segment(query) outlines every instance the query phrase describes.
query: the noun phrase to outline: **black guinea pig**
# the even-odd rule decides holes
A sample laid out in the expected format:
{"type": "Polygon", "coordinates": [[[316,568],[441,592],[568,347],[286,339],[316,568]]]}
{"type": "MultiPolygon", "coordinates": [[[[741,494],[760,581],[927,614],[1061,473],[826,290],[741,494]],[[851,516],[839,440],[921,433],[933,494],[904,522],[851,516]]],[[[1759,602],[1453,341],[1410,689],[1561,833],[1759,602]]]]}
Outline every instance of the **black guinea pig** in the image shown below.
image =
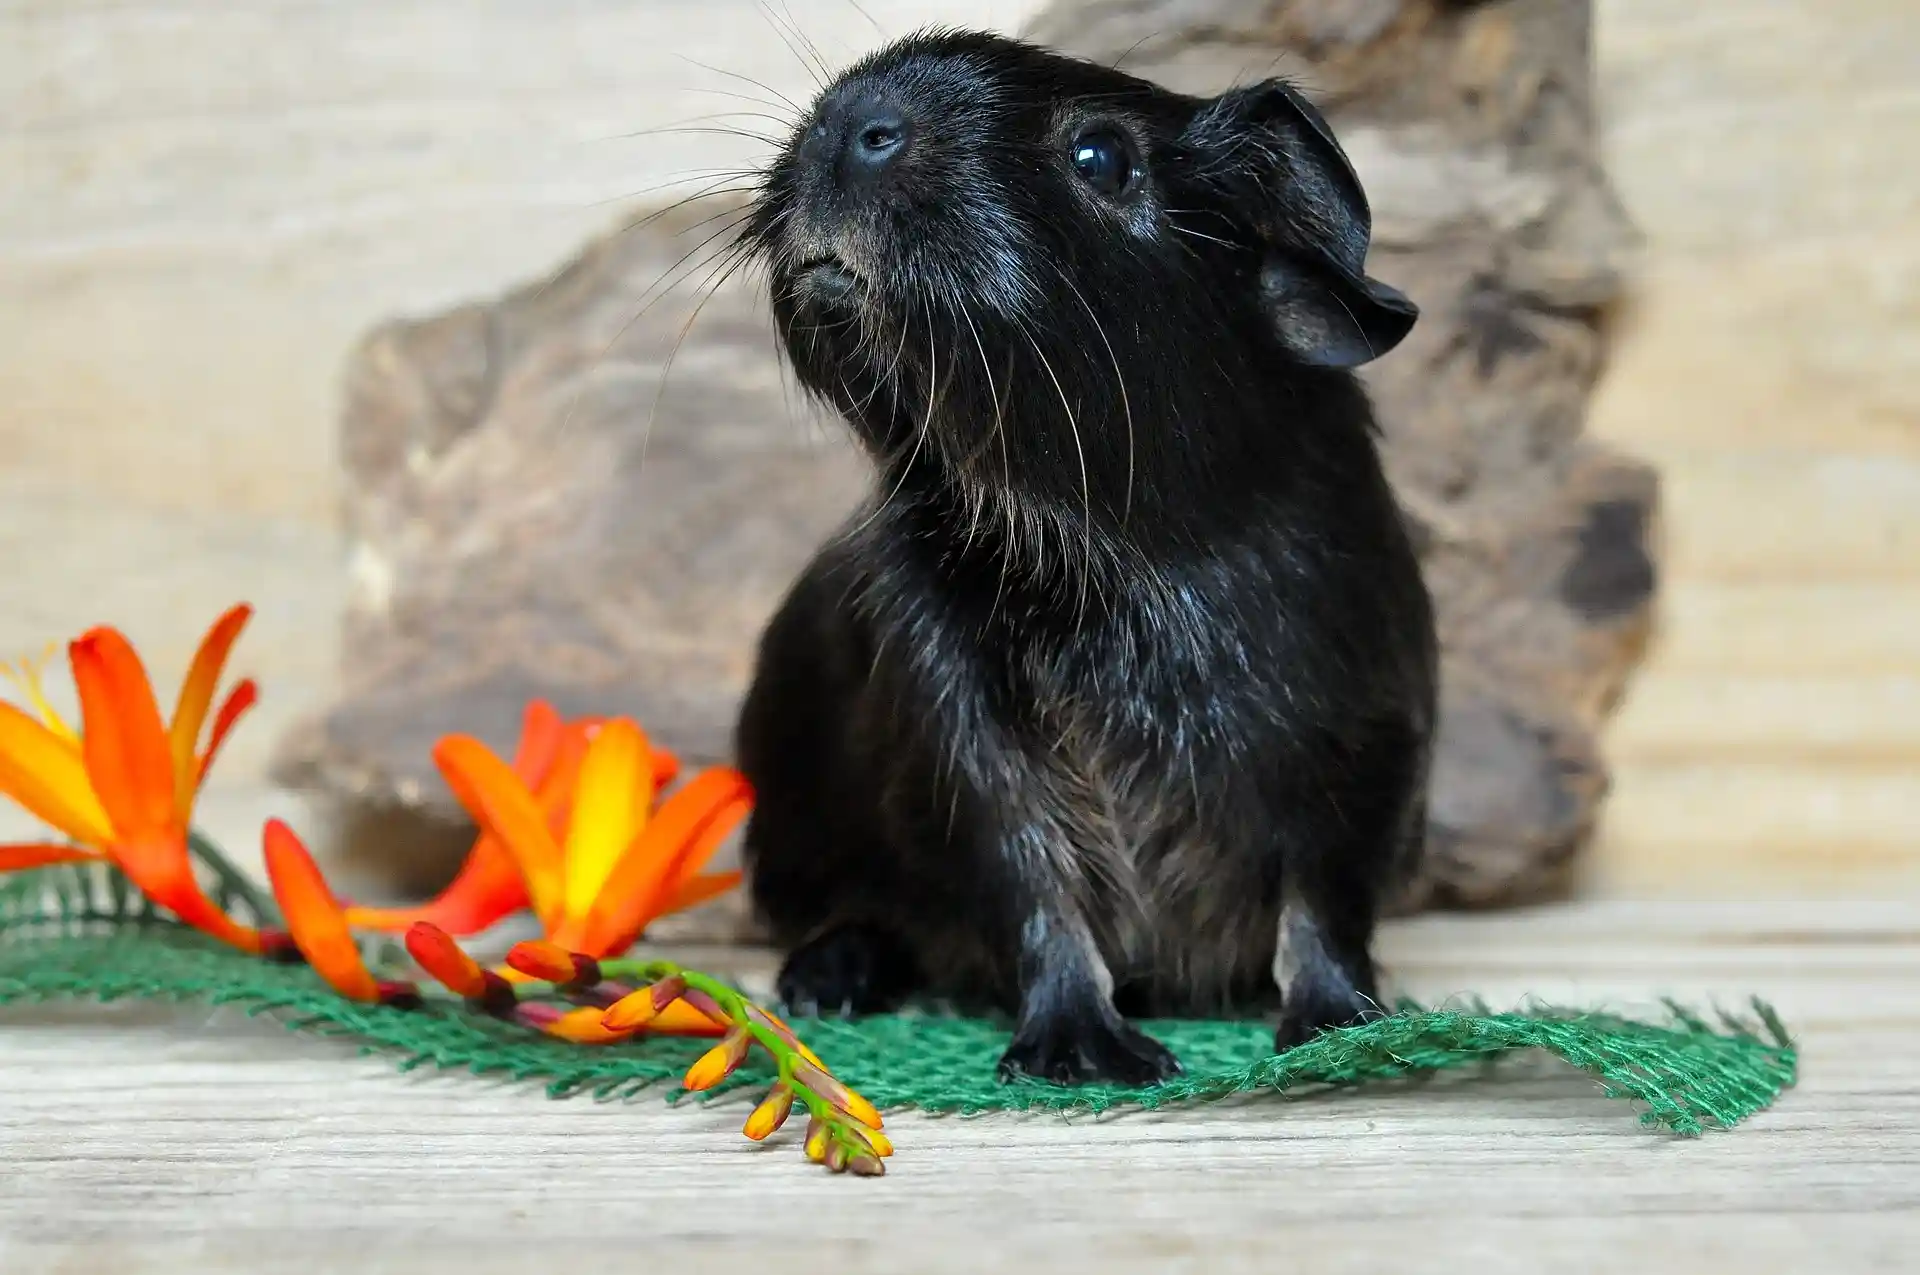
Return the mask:
{"type": "Polygon", "coordinates": [[[744,242],[768,270],[775,321],[800,383],[842,414],[875,464],[873,497],[814,558],[765,630],[737,733],[738,761],[757,793],[744,847],[754,904],[786,954],[777,990],[795,1013],[879,1011],[917,993],[1005,1008],[1017,1023],[1000,1071],[1064,1082],[1153,1082],[1180,1070],[1168,1050],[1126,1020],[1278,1003],[1280,1048],[1374,1012],[1373,932],[1380,904],[1423,845],[1437,652],[1430,599],[1378,457],[1370,405],[1351,369],[1395,347],[1418,313],[1405,296],[1365,275],[1371,213],[1355,174],[1320,113],[1280,80],[1201,99],[1002,37],[939,30],[912,36],[864,59],[827,88],[763,176],[744,242]]]}

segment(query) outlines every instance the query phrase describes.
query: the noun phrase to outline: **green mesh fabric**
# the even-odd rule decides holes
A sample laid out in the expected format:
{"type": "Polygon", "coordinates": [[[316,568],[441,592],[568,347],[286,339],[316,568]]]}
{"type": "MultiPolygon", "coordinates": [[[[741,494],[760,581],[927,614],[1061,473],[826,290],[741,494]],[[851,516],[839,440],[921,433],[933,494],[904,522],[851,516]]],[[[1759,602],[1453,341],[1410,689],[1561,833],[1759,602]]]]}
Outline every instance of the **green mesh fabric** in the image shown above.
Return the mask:
{"type": "MultiPolygon", "coordinates": [[[[1767,1006],[1754,1002],[1750,1020],[1722,1015],[1713,1023],[1673,1005],[1664,1023],[1544,1007],[1508,1013],[1402,1005],[1392,1016],[1327,1034],[1275,1056],[1270,1027],[1258,1021],[1166,1021],[1142,1023],[1180,1057],[1187,1074],[1174,1082],[1138,1089],[998,1082],[994,1066],[1009,1037],[1004,1024],[931,1012],[794,1023],[796,1030],[844,1081],[882,1107],[965,1113],[1034,1108],[1097,1111],[1120,1105],[1154,1106],[1258,1090],[1281,1092],[1399,1078],[1479,1065],[1522,1051],[1542,1050],[1593,1076],[1607,1095],[1637,1101],[1643,1123],[1686,1135],[1730,1126],[1766,1106],[1795,1079],[1797,1058],[1785,1029],[1767,1006]]],[[[677,1078],[712,1042],[648,1037],[615,1047],[572,1046],[458,1007],[411,1011],[356,1004],[334,995],[310,970],[249,958],[159,916],[112,872],[58,867],[0,881],[0,1005],[56,999],[151,999],[229,1005],[277,1018],[295,1030],[350,1037],[410,1068],[427,1064],[544,1083],[551,1094],[630,1095],[677,1078]]],[[[219,880],[213,893],[233,912],[259,915],[263,904],[242,880],[219,880]]],[[[771,1070],[750,1064],[707,1096],[772,1083],[771,1070]]]]}

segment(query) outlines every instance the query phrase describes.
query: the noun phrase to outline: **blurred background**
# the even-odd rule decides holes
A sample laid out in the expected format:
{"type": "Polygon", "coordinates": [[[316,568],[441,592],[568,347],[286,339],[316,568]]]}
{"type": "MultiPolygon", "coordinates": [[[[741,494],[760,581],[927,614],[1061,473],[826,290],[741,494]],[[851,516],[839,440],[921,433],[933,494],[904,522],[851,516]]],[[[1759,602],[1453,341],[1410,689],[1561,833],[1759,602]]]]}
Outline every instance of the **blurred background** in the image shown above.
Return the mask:
{"type": "MultiPolygon", "coordinates": [[[[259,606],[239,663],[264,681],[266,700],[218,769],[203,821],[242,853],[264,816],[294,804],[265,778],[279,730],[333,693],[347,575],[338,526],[338,379],[350,347],[375,323],[483,297],[547,272],[677,174],[754,160],[757,148],[733,136],[633,134],[731,108],[743,76],[801,98],[814,80],[756,0],[144,0],[0,0],[0,653],[30,653],[103,620],[126,629],[170,686],[211,618],[238,598],[259,606]]],[[[1920,887],[1920,169],[1920,9],[1910,0],[1597,0],[1597,63],[1604,161],[1646,243],[1588,428],[1658,467],[1664,483],[1659,634],[1605,740],[1616,785],[1579,888],[1596,896],[1877,895],[1920,887]]],[[[925,0],[788,0],[801,31],[833,61],[934,20],[1017,30],[1036,4],[925,0]]],[[[0,810],[0,840],[25,830],[0,810]]]]}

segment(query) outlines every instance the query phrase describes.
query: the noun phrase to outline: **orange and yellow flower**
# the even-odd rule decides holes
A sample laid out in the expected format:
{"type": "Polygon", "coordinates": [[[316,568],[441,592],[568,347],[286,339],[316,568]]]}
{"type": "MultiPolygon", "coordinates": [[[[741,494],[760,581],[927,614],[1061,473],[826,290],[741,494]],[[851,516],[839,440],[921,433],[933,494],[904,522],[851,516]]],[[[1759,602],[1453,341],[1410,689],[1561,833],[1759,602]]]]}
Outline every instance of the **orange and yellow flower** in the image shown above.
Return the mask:
{"type": "MultiPolygon", "coordinates": [[[[422,920],[451,935],[467,936],[484,931],[507,916],[530,907],[530,898],[517,861],[493,831],[483,826],[461,869],[441,894],[423,906],[396,909],[348,908],[347,916],[353,927],[400,934],[422,920]]],[[[526,706],[512,773],[534,796],[539,809],[556,835],[562,832],[587,745],[604,720],[593,717],[566,723],[551,705],[535,699],[526,706]]],[[[672,753],[658,748],[650,750],[653,784],[656,789],[672,783],[680,765],[672,753]]]]}
{"type": "Polygon", "coordinates": [[[68,645],[68,656],[82,712],[79,731],[72,729],[49,704],[34,666],[10,671],[33,712],[0,701],[0,792],[70,841],[0,846],[0,871],[78,860],[111,861],[151,900],[173,911],[184,922],[251,953],[263,950],[261,932],[235,922],[206,896],[197,882],[189,849],[189,828],[196,797],[210,766],[237,720],[253,705],[257,692],[251,679],[238,683],[221,703],[203,747],[202,737],[229,653],[252,612],[244,603],[227,611],[205,634],[179,693],[170,722],[163,721],[147,672],[127,638],[111,627],[95,627],[68,645]]]}
{"type": "MultiPolygon", "coordinates": [[[[748,811],[751,797],[743,776],[725,767],[704,771],[663,802],[655,803],[656,792],[678,772],[673,758],[654,749],[635,722],[621,718],[563,725],[548,705],[530,705],[518,754],[510,767],[472,736],[448,736],[435,748],[435,759],[453,792],[482,829],[472,854],[453,886],[422,910],[348,914],[352,924],[407,930],[414,959],[451,989],[474,998],[484,985],[474,979],[471,960],[445,939],[446,934],[475,932],[510,910],[530,907],[567,966],[554,981],[576,983],[597,959],[620,955],[658,917],[702,903],[738,885],[740,872],[704,873],[707,860],[748,811]]],[[[538,1025],[582,1043],[610,1043],[634,1034],[600,1028],[598,1011],[588,1010],[538,1025]]],[[[715,1034],[713,1019],[677,1001],[645,1025],[652,1032],[715,1034]]],[[[537,976],[510,966],[499,975],[517,983],[537,976]]]]}
{"type": "Polygon", "coordinates": [[[620,955],[656,918],[700,904],[738,885],[740,872],[703,873],[709,858],[750,809],[751,793],[743,776],[725,766],[706,769],[656,807],[658,768],[644,733],[630,720],[616,717],[589,728],[576,764],[557,762],[546,772],[541,794],[476,738],[456,734],[443,739],[435,749],[436,760],[461,803],[517,867],[530,906],[548,938],[563,948],[597,958],[620,955]]]}

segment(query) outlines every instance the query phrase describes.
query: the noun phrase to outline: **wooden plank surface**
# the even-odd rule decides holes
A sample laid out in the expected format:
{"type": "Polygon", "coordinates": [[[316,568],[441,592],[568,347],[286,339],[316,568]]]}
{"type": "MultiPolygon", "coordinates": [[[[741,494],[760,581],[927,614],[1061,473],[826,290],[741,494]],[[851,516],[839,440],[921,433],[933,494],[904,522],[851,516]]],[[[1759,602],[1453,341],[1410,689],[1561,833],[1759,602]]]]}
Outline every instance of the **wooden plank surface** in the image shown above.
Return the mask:
{"type": "Polygon", "coordinates": [[[746,1101],[675,1111],[658,1102],[551,1101],[527,1086],[442,1074],[396,1075],[388,1063],[224,1012],[54,1007],[0,1011],[0,1270],[27,1272],[449,1272],[776,1269],[789,1272],[1060,1270],[1834,1272],[1911,1270],[1920,1239],[1920,902],[1852,905],[1590,903],[1492,918],[1429,918],[1394,927],[1384,946],[1397,982],[1424,997],[1471,990],[1508,1005],[1529,996],[1634,1009],[1662,992],[1700,1001],[1762,993],[1778,1005],[1804,1046],[1803,1082],[1777,1106],[1736,1131],[1686,1141],[1651,1132],[1570,1068],[1520,1063],[1509,1076],[1295,1100],[1255,1099],[1090,1120],[1048,1115],[889,1119],[899,1151],[881,1182],[833,1180],[801,1164],[792,1142],[757,1149],[737,1135],[746,1101]]]}

